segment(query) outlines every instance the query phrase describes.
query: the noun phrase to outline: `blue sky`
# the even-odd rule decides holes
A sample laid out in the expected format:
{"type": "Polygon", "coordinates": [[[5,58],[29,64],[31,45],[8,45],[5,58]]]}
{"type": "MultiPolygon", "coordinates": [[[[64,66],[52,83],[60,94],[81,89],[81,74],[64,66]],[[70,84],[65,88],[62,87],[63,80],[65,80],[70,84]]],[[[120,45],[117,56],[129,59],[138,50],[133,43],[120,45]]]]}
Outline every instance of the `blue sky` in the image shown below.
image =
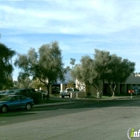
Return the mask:
{"type": "MultiPolygon", "coordinates": [[[[53,41],[58,41],[61,51],[62,49],[63,61],[65,66],[69,66],[70,58],[75,58],[78,64],[82,56],[87,55],[93,57],[94,51],[96,49],[107,51],[114,55],[114,53],[123,58],[126,58],[136,63],[136,72],[140,72],[140,9],[140,1],[138,0],[84,0],[5,0],[0,2],[0,32],[2,35],[0,41],[10,48],[21,54],[26,54],[28,50],[32,47],[36,48],[36,51],[43,44],[51,43],[53,41]]],[[[16,67],[13,74],[14,81],[16,79],[19,71],[16,67]]]]}

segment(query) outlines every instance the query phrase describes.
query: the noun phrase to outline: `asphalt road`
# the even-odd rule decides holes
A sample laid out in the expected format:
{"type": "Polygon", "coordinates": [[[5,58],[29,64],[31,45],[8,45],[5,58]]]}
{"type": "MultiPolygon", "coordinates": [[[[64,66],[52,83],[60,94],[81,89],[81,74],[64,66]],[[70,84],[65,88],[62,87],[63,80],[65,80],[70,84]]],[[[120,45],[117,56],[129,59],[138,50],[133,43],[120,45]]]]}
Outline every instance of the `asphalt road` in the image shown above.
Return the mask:
{"type": "MultiPolygon", "coordinates": [[[[125,100],[121,100],[99,101],[80,101],[76,103],[68,105],[55,106],[50,107],[36,108],[29,112],[25,111],[14,111],[4,114],[0,114],[0,140],[128,140],[127,133],[128,129],[133,127],[136,131],[140,129],[140,100],[135,99],[125,100]]],[[[139,139],[138,137],[134,139],[139,139]]]]}

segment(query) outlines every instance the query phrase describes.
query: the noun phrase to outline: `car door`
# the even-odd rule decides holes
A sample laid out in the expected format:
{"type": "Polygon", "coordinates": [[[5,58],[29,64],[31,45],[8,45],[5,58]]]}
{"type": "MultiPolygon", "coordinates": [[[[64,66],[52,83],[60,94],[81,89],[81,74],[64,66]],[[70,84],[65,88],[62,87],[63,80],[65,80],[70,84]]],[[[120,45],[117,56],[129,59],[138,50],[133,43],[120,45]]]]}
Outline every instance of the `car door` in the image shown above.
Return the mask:
{"type": "Polygon", "coordinates": [[[27,97],[24,96],[20,96],[21,103],[21,107],[24,108],[26,107],[27,101],[27,97]]]}
{"type": "Polygon", "coordinates": [[[19,96],[13,96],[11,99],[10,108],[13,109],[21,108],[22,104],[21,100],[19,96]]]}

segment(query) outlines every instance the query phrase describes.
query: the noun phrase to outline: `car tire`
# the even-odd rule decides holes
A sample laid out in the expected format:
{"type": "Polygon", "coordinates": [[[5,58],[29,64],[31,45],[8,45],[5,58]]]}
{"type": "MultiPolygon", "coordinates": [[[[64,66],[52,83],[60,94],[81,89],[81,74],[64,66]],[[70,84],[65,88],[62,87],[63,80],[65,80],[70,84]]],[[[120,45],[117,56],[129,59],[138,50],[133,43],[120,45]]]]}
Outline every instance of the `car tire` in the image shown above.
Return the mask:
{"type": "Polygon", "coordinates": [[[1,108],[1,112],[4,113],[6,113],[8,111],[8,107],[5,105],[4,104],[1,108]]]}
{"type": "Polygon", "coordinates": [[[26,110],[31,110],[32,107],[30,103],[26,104],[26,110]]]}

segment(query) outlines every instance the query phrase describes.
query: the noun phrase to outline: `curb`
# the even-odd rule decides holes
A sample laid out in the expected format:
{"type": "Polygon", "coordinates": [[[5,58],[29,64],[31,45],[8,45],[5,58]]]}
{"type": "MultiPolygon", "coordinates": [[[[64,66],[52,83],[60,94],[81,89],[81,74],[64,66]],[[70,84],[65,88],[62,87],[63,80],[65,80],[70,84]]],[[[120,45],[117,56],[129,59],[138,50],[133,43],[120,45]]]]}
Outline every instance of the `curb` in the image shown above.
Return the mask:
{"type": "Polygon", "coordinates": [[[33,107],[35,108],[42,107],[52,106],[65,105],[70,104],[74,104],[76,102],[61,102],[57,103],[47,103],[49,104],[45,103],[47,104],[42,104],[36,105],[36,103],[33,107]]]}
{"type": "Polygon", "coordinates": [[[136,97],[131,98],[130,96],[125,96],[127,97],[119,97],[111,98],[110,96],[110,99],[101,99],[103,98],[99,99],[101,98],[97,99],[99,98],[91,99],[84,99],[86,98],[82,99],[76,99],[76,101],[65,102],[53,103],[40,104],[36,104],[32,107],[37,108],[42,107],[46,107],[49,106],[47,107],[52,106],[56,106],[63,105],[74,104],[78,101],[89,101],[87,100],[92,101],[104,101],[109,100],[107,101],[116,100],[125,100],[123,99],[132,100],[134,99],[135,100],[140,100],[139,96],[138,98],[136,97]]]}

